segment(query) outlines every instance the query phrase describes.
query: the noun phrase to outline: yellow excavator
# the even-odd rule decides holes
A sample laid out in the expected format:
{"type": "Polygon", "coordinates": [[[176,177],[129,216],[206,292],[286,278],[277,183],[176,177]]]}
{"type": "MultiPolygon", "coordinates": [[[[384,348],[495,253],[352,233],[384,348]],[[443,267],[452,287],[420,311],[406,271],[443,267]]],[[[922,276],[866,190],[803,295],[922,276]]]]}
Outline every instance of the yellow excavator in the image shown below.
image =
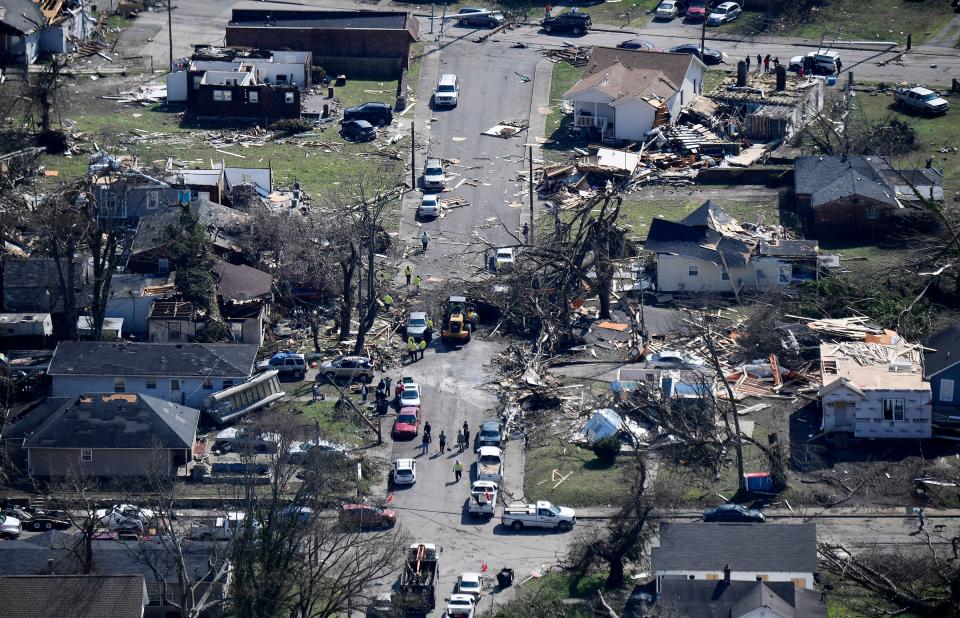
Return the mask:
{"type": "Polygon", "coordinates": [[[470,340],[471,334],[477,327],[478,317],[475,307],[469,303],[465,297],[459,296],[451,296],[448,300],[441,334],[443,339],[453,339],[466,342],[470,340]]]}

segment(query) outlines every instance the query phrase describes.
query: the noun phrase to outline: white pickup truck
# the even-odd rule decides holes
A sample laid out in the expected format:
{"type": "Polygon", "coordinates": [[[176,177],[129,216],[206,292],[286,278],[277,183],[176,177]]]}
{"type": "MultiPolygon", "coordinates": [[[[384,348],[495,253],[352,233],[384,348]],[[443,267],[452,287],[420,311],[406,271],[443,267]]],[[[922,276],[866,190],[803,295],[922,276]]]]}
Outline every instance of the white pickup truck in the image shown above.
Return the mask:
{"type": "Polygon", "coordinates": [[[894,95],[894,100],[896,105],[930,115],[945,114],[949,108],[949,102],[945,99],[941,97],[935,92],[922,87],[906,88],[896,88],[894,95]]]}
{"type": "Polygon", "coordinates": [[[572,508],[556,506],[547,501],[539,501],[534,504],[517,503],[505,507],[502,516],[502,525],[509,526],[515,530],[520,530],[527,527],[553,528],[560,531],[569,531],[576,522],[575,512],[572,508]]]}
{"type": "Polygon", "coordinates": [[[471,487],[471,494],[468,506],[468,511],[471,515],[492,517],[494,515],[497,502],[498,484],[492,481],[482,480],[478,480],[473,483],[471,487]]]}
{"type": "MultiPolygon", "coordinates": [[[[225,517],[218,517],[207,521],[195,522],[191,527],[189,531],[189,538],[193,540],[210,541],[221,541],[228,540],[238,533],[242,533],[245,523],[246,515],[242,512],[228,512],[225,517]]],[[[256,528],[256,522],[253,523],[256,528]]]]}
{"type": "Polygon", "coordinates": [[[503,455],[501,449],[493,446],[485,446],[478,449],[477,468],[477,480],[483,480],[492,481],[498,484],[503,483],[503,455]]]}

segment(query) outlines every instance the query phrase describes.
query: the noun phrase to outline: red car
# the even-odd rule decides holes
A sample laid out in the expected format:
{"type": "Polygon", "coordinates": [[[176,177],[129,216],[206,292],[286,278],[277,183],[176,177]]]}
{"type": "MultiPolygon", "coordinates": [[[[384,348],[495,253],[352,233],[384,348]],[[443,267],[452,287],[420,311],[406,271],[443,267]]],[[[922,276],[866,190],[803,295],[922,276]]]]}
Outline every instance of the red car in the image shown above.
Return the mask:
{"type": "Polygon", "coordinates": [[[392,433],[395,438],[406,437],[412,438],[418,436],[421,421],[420,414],[420,409],[417,407],[403,407],[400,410],[392,428],[392,433]]]}
{"type": "Polygon", "coordinates": [[[393,527],[397,520],[397,513],[395,509],[390,509],[364,504],[343,504],[339,513],[339,520],[342,526],[360,529],[393,527]]]}
{"type": "Polygon", "coordinates": [[[706,4],[705,0],[692,0],[689,5],[686,11],[686,20],[691,21],[703,21],[706,17],[706,4]]]}

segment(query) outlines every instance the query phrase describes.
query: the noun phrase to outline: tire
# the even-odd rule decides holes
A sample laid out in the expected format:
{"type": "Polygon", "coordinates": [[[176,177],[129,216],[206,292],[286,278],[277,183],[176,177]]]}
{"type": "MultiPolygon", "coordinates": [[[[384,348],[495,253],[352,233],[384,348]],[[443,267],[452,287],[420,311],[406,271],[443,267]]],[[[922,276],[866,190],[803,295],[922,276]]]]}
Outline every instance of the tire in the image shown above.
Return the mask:
{"type": "Polygon", "coordinates": [[[295,379],[299,380],[303,380],[305,375],[304,371],[299,371],[295,373],[295,379]]]}
{"type": "Polygon", "coordinates": [[[574,27],[572,31],[572,32],[575,36],[579,36],[581,33],[581,29],[578,27],[574,27]]]}
{"type": "Polygon", "coordinates": [[[29,525],[30,530],[35,531],[39,531],[42,529],[42,525],[38,522],[31,522],[29,525]]]}
{"type": "Polygon", "coordinates": [[[467,21],[466,19],[462,19],[458,21],[458,24],[463,27],[466,26],[467,26],[467,21]]]}
{"type": "Polygon", "coordinates": [[[552,26],[546,25],[548,26],[544,26],[544,32],[548,34],[550,34],[552,31],[552,26]]]}
{"type": "Polygon", "coordinates": [[[567,532],[572,529],[572,525],[570,522],[562,521],[557,524],[558,531],[563,532],[567,532]]]}
{"type": "Polygon", "coordinates": [[[52,530],[53,528],[53,523],[51,522],[46,522],[43,524],[43,528],[46,530],[52,530]]]}
{"type": "Polygon", "coordinates": [[[386,123],[384,119],[383,118],[379,118],[376,122],[376,123],[378,127],[382,127],[385,126],[386,123]]]}
{"type": "Polygon", "coordinates": [[[511,527],[513,530],[518,531],[522,530],[524,526],[522,522],[518,520],[514,520],[516,521],[512,522],[511,527]]]}

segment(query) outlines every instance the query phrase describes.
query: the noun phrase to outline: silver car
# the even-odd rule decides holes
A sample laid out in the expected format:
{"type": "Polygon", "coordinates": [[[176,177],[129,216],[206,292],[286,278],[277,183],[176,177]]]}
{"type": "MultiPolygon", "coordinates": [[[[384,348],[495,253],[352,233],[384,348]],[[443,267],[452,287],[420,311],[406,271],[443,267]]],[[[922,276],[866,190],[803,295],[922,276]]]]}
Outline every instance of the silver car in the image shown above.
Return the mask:
{"type": "Polygon", "coordinates": [[[368,383],[373,379],[374,373],[371,361],[368,357],[352,356],[345,356],[323,363],[317,375],[317,381],[327,380],[334,381],[338,379],[346,379],[355,380],[368,383]]]}
{"type": "Polygon", "coordinates": [[[427,312],[411,312],[409,316],[405,332],[407,338],[412,337],[418,342],[422,339],[426,338],[429,343],[428,324],[427,312]]]}
{"type": "Polygon", "coordinates": [[[423,174],[423,188],[427,190],[441,190],[445,188],[446,180],[441,161],[439,159],[433,158],[426,161],[423,174]]]}

